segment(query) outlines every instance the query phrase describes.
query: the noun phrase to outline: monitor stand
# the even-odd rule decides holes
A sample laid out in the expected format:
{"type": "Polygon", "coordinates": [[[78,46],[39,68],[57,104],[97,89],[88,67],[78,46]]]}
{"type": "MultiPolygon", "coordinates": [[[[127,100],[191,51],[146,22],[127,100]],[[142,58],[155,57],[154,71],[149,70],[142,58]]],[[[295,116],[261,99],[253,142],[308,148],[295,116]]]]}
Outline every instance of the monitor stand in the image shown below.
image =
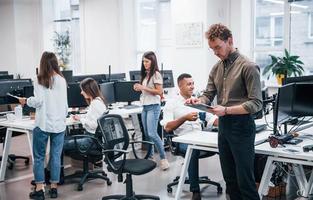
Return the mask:
{"type": "Polygon", "coordinates": [[[141,106],[137,105],[131,104],[131,102],[127,102],[129,103],[122,108],[127,109],[132,109],[140,107],[141,106]]]}

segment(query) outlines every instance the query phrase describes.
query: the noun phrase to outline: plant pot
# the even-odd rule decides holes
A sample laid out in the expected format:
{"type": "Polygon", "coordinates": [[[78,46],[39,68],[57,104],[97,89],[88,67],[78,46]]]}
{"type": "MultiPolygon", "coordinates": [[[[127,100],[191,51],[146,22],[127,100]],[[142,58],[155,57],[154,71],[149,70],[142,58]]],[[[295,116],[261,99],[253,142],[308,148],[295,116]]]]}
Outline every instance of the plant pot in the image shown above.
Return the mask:
{"type": "Polygon", "coordinates": [[[280,85],[281,86],[283,82],[283,80],[285,77],[285,75],[283,74],[277,74],[276,77],[278,85],[280,85]]]}

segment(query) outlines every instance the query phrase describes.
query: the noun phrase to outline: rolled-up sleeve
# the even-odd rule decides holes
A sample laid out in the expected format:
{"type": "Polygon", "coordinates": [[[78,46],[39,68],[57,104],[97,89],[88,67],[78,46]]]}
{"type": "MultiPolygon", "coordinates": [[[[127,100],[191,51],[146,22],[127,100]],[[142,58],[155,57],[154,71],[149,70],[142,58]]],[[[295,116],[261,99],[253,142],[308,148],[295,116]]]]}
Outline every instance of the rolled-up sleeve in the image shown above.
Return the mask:
{"type": "Polygon", "coordinates": [[[245,78],[245,83],[248,95],[249,100],[243,103],[242,105],[244,109],[248,112],[252,114],[257,112],[262,109],[262,98],[261,87],[260,76],[259,67],[253,63],[249,63],[252,65],[247,67],[243,70],[243,74],[245,78]]]}

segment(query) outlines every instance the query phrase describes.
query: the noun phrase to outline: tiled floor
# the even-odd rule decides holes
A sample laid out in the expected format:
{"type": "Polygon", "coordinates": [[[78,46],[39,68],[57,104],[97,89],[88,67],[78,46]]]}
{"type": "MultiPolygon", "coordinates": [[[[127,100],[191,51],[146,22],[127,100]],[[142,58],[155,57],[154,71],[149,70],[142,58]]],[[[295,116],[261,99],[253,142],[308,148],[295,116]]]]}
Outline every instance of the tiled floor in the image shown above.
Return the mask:
{"type": "MultiPolygon", "coordinates": [[[[173,194],[167,192],[166,185],[179,174],[183,163],[183,159],[179,157],[175,157],[168,152],[167,154],[171,165],[170,169],[166,171],[162,171],[158,168],[145,175],[139,176],[133,176],[134,189],[137,194],[143,193],[147,194],[159,195],[161,200],[169,200],[174,198],[175,186],[174,189],[173,194]]],[[[90,200],[99,199],[103,196],[111,194],[123,194],[125,191],[125,185],[117,181],[117,176],[111,173],[107,173],[113,182],[111,186],[107,186],[105,182],[101,180],[94,180],[89,182],[84,185],[84,190],[80,192],[76,190],[76,185],[74,182],[63,185],[59,187],[59,199],[84,200],[90,200]]],[[[5,182],[0,183],[0,200],[23,200],[28,199],[28,195],[31,190],[30,182],[32,179],[32,166],[24,166],[23,161],[18,160],[13,170],[7,170],[5,182]]],[[[214,156],[207,159],[202,159],[201,161],[200,175],[210,175],[211,179],[216,180],[223,184],[219,163],[218,156],[214,156]]],[[[13,147],[11,152],[21,155],[29,155],[28,147],[24,136],[20,136],[18,137],[14,137],[12,147],[13,147]]],[[[225,199],[224,194],[218,195],[214,186],[203,186],[202,191],[203,199],[225,199]]],[[[183,189],[184,190],[181,199],[190,199],[191,197],[188,186],[184,186],[183,189]]],[[[74,169],[70,167],[66,169],[65,173],[69,175],[74,169]]]]}

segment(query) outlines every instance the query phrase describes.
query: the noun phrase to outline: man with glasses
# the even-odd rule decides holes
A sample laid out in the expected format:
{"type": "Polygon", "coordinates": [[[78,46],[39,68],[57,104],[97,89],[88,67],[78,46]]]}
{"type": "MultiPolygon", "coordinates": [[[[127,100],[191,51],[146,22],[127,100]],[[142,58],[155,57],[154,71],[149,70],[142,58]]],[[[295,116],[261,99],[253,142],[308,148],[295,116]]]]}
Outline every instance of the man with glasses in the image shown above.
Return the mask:
{"type": "Polygon", "coordinates": [[[197,99],[188,99],[185,103],[203,103],[210,104],[217,94],[217,105],[207,111],[219,116],[219,129],[218,144],[220,160],[223,176],[225,180],[227,197],[233,200],[259,200],[254,177],[254,157],[255,123],[252,114],[262,109],[262,102],[260,76],[259,67],[244,56],[233,46],[233,39],[231,31],[225,26],[221,24],[213,24],[206,33],[206,37],[208,40],[208,45],[220,59],[213,67],[210,73],[207,86],[203,95],[197,99]]]}

